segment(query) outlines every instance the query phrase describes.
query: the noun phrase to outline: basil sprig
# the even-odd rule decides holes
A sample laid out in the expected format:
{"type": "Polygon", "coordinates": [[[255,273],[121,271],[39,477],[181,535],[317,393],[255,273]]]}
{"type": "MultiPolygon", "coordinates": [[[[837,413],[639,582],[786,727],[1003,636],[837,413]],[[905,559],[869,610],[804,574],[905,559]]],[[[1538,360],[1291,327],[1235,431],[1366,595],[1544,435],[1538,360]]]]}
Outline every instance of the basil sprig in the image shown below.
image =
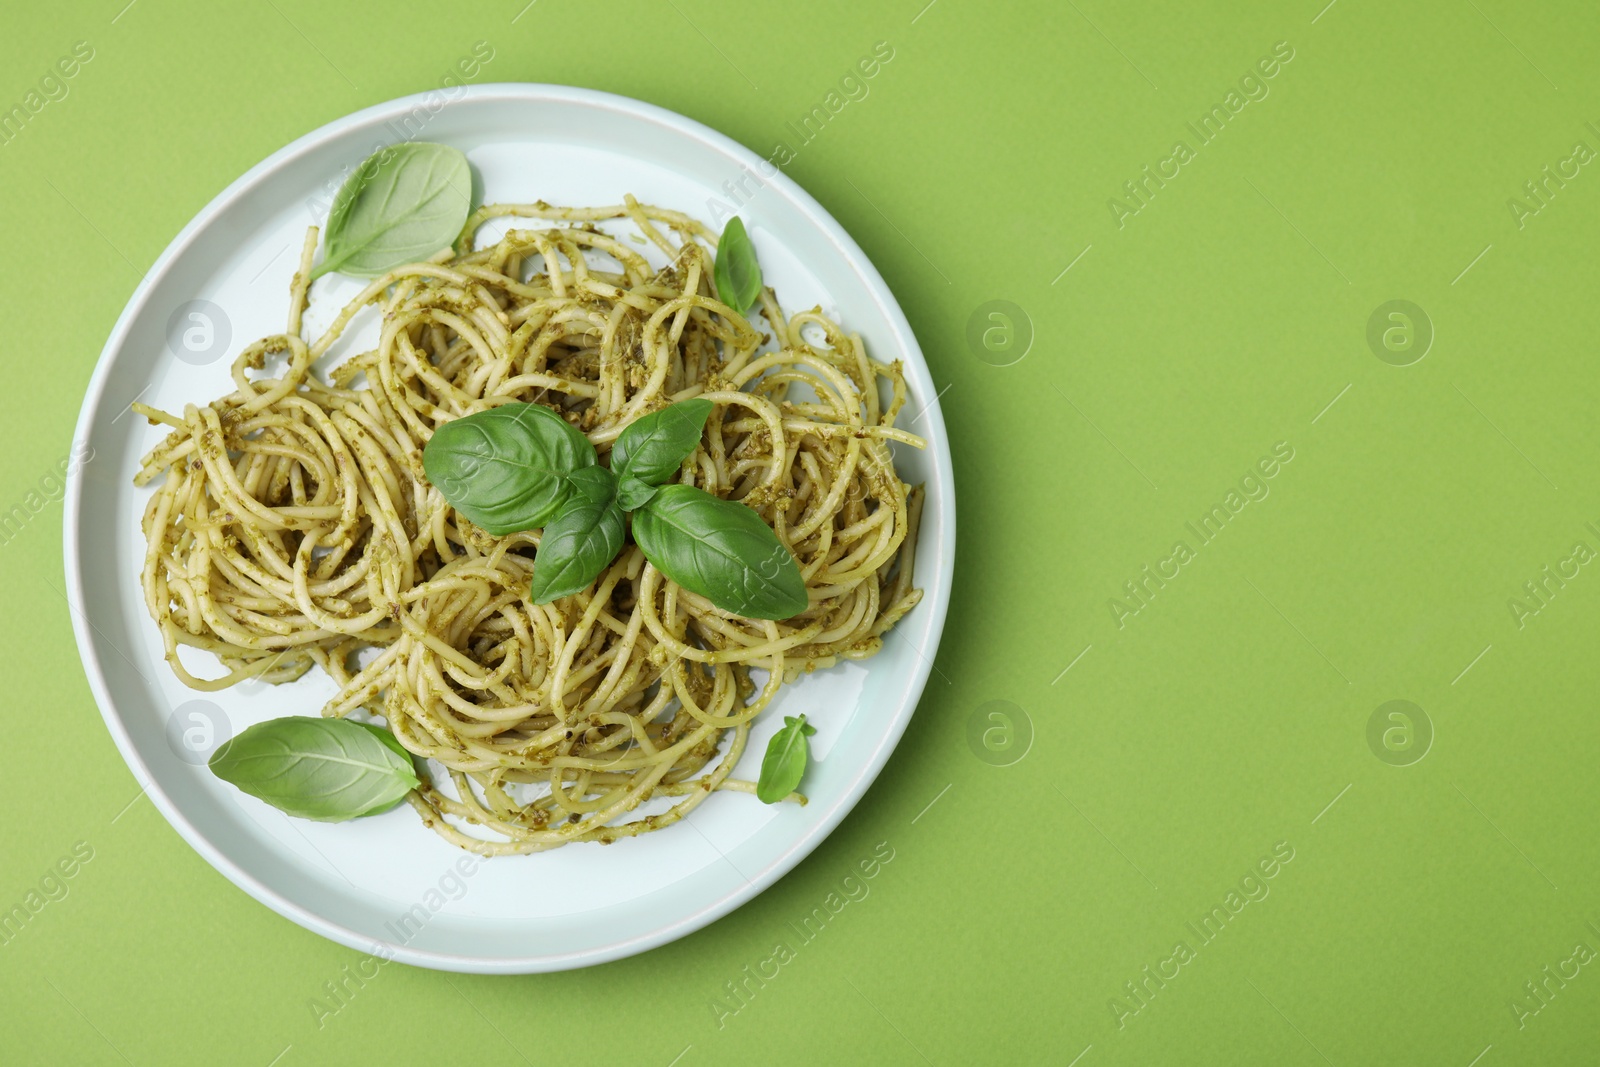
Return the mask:
{"type": "Polygon", "coordinates": [[[359,277],[377,277],[398,266],[427,258],[452,244],[464,226],[472,202],[472,175],[466,157],[456,148],[427,142],[409,142],[380,149],[361,164],[340,187],[331,208],[326,231],[323,261],[312,270],[312,279],[333,271],[359,277]]]}
{"type": "Polygon", "coordinates": [[[816,729],[807,723],[805,714],[798,717],[785,716],[785,724],[769,742],[762,764],[756,791],[758,799],[767,804],[779,803],[799,786],[808,761],[808,746],[807,737],[816,733],[816,729]]]}
{"type": "Polygon", "coordinates": [[[717,245],[713,277],[719,299],[742,315],[756,302],[762,287],[762,276],[752,243],[741,219],[736,216],[729,220],[717,245]]]}
{"type": "Polygon", "coordinates": [[[621,432],[613,446],[610,470],[599,466],[591,443],[552,410],[533,404],[507,404],[440,426],[423,451],[424,468],[429,479],[461,514],[496,537],[543,526],[530,592],[534,603],[545,604],[588,587],[611,562],[626,542],[625,513],[633,512],[633,537],[649,561],[670,580],[730,613],[750,618],[782,620],[804,611],[810,602],[796,558],[753,509],[684,484],[667,484],[698,446],[713,403],[697,397],[638,418],[621,432]]]}
{"type": "Polygon", "coordinates": [[[538,527],[554,519],[571,493],[570,474],[596,464],[596,453],[586,437],[551,409],[535,404],[514,402],[448,422],[437,429],[423,451],[424,472],[454,508],[495,537],[538,527]]]}
{"type": "Polygon", "coordinates": [[[243,791],[291,815],[314,820],[336,822],[388,811],[420,784],[411,756],[387,729],[344,719],[292,716],[255,724],[226,742],[208,761],[214,774],[243,791]]]}

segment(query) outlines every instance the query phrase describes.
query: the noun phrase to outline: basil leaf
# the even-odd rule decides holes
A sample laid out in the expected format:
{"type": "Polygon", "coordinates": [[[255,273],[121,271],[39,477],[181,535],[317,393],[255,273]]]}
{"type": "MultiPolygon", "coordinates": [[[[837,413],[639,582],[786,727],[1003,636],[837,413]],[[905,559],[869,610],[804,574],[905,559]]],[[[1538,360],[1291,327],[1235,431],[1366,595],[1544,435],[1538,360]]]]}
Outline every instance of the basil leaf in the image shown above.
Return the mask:
{"type": "Polygon", "coordinates": [[[638,418],[624,429],[615,441],[611,455],[611,469],[620,479],[630,476],[651,486],[661,485],[680,469],[683,462],[699,445],[703,428],[714,406],[710,400],[695,398],[669,405],[665,408],[638,418]]]}
{"type": "Polygon", "coordinates": [[[472,176],[466,157],[456,148],[424,142],[409,142],[378,150],[350,175],[334,198],[327,226],[323,261],[311,271],[313,279],[332,271],[359,277],[376,277],[395,267],[427,258],[456,241],[471,208],[472,176]]]}
{"type": "Polygon", "coordinates": [[[322,821],[342,821],[390,809],[420,784],[411,757],[387,729],[350,720],[314,717],[285,717],[253,725],[224,744],[211,758],[208,766],[219,778],[293,816],[322,821]]]}
{"type": "Polygon", "coordinates": [[[536,404],[520,403],[499,406],[449,422],[438,428],[423,450],[424,472],[452,506],[495,537],[539,527],[555,516],[570,494],[567,474],[596,465],[596,453],[586,437],[549,408],[536,404]]]}
{"type": "Polygon", "coordinates": [[[718,297],[721,301],[742,315],[756,302],[762,287],[762,276],[752,243],[741,219],[735,215],[727,224],[717,246],[713,276],[718,297]]]}
{"type": "Polygon", "coordinates": [[[777,620],[788,618],[808,608],[806,587],[795,558],[754,510],[740,503],[721,500],[700,489],[680,484],[662,486],[648,504],[634,513],[632,528],[635,541],[658,570],[682,587],[702,595],[723,610],[746,617],[777,620]]]}
{"type": "Polygon", "coordinates": [[[533,603],[544,604],[587,588],[617,555],[626,539],[623,512],[616,499],[616,479],[607,468],[596,466],[582,469],[567,476],[574,492],[557,517],[544,527],[536,556],[530,591],[533,603]]]}
{"type": "Polygon", "coordinates": [[[785,725],[770,741],[763,759],[756,792],[758,799],[767,804],[778,803],[799,786],[808,761],[808,744],[805,738],[816,733],[815,728],[806,723],[806,716],[785,716],[785,725]]]}
{"type": "Polygon", "coordinates": [[[619,479],[617,494],[618,505],[625,511],[634,511],[644,506],[658,493],[658,486],[647,483],[631,475],[625,475],[619,479]]]}

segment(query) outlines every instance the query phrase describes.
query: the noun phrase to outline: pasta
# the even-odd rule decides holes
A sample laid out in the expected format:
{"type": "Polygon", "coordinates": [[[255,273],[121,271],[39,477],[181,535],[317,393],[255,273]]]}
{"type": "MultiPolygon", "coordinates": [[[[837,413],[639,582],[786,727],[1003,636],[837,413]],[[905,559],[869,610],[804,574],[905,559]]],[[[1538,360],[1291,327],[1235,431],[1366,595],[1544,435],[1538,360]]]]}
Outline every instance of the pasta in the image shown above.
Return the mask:
{"type": "Polygon", "coordinates": [[[251,678],[283,684],[319,668],[340,688],[322,714],[377,716],[430,771],[408,799],[426,824],[454,844],[482,855],[536,852],[576,841],[608,842],[671,825],[717,790],[755,790],[731,775],[755,718],[801,673],[874,655],[890,628],[919,601],[912,565],[923,492],[899,480],[889,444],[923,445],[894,423],[908,396],[900,365],[870,359],[861,342],[814,308],[787,317],[768,288],[758,304],[770,336],[717,300],[711,278],[715,234],[691,216],[628,200],[619,206],[486,205],[473,214],[455,250],[373,279],[314,342],[301,338],[317,230],[307,233],[285,331],[250,344],[232,363],[232,393],[173,415],[139,403],[135,409],[170,432],[143,458],[137,484],[158,483],[144,512],[143,592],[172,670],[191,688],[215,691],[251,678]],[[543,403],[589,437],[603,458],[620,431],[639,416],[698,395],[716,406],[679,480],[754,509],[797,557],[811,606],[782,623],[736,617],[662,577],[630,541],[588,590],[540,606],[527,595],[540,531],[493,537],[453,510],[424,476],[420,451],[440,424],[505,402],[543,403]],[[379,342],[321,374],[316,368],[364,308],[381,313],[379,342]],[[184,665],[181,649],[211,653],[227,673],[206,679],[184,665]],[[478,249],[473,235],[494,219],[505,235],[478,249]],[[656,248],[667,264],[655,269],[640,246],[656,248]]]}

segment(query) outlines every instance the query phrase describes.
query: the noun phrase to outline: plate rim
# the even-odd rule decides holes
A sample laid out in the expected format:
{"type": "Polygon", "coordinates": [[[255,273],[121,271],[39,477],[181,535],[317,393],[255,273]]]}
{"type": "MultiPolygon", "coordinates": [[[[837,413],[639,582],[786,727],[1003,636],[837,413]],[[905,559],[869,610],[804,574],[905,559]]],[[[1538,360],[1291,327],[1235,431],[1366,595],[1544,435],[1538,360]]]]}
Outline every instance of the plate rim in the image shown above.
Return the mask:
{"type": "MultiPolygon", "coordinates": [[[[702,929],[758,896],[795,867],[833,833],[871,787],[897,747],[923,695],[944,630],[953,580],[956,523],[954,475],[942,410],[936,395],[924,407],[932,431],[927,436],[931,477],[940,487],[937,514],[941,560],[933,581],[925,582],[920,609],[929,613],[929,647],[919,650],[898,708],[879,743],[825,816],[760,870],[724,894],[645,933],[595,947],[552,954],[486,957],[418,949],[365,936],[270,888],[248,873],[186,818],[144,762],[118,712],[100,663],[85,602],[79,532],[85,480],[81,467],[68,473],[63,518],[64,574],[78,655],[102,718],[128,768],[172,828],[216,870],[257,901],[305,929],[359,952],[387,949],[389,958],[420,967],[464,973],[517,974],[551,972],[595,965],[642,953],[702,929]]],[[[909,364],[931,382],[931,370],[904,312],[875,265],[840,223],[781,168],[769,178],[759,166],[765,160],[749,148],[698,121],[658,105],[601,90],[545,83],[495,82],[468,86],[448,107],[495,100],[576,105],[614,111],[661,126],[762,173],[765,183],[787,198],[863,277],[909,364]]],[[[430,89],[369,106],[330,121],[284,145],[233,180],[190,219],[155,260],[125,304],[96,361],[73,432],[73,440],[87,440],[109,384],[113,363],[155,288],[204,227],[285,164],[358,126],[411,110],[436,93],[430,89]]]]}

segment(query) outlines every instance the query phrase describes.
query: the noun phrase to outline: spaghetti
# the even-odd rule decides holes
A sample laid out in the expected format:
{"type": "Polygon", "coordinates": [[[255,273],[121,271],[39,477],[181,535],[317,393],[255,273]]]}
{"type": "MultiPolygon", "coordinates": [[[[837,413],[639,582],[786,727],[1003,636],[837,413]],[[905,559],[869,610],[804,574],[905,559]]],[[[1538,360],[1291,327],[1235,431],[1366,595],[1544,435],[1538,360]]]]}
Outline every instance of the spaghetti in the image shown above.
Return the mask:
{"type": "Polygon", "coordinates": [[[282,684],[320,667],[340,688],[323,715],[380,715],[406,750],[431,762],[409,801],[427,825],[456,845],[483,855],[536,852],[576,841],[612,841],[671,825],[717,790],[755,791],[752,783],[731,778],[753,721],[798,674],[875,654],[889,628],[920,600],[911,569],[923,492],[898,479],[888,444],[923,445],[893,424],[907,397],[900,365],[871,360],[860,341],[814,309],[786,317],[767,288],[758,303],[771,337],[716,299],[710,273],[716,235],[692,217],[628,200],[620,206],[485,205],[470,218],[455,251],[396,269],[366,285],[314,343],[301,338],[317,231],[310,229],[293,282],[286,330],[251,344],[232,362],[233,393],[175,416],[140,403],[134,409],[171,431],[143,460],[136,484],[160,481],[145,510],[144,595],[174,673],[191,688],[215,691],[251,678],[282,684]],[[421,450],[439,425],[497,404],[533,401],[557,410],[605,455],[621,430],[637,417],[698,395],[717,405],[678,480],[753,508],[797,557],[810,597],[809,609],[782,623],[736,617],[662,577],[631,542],[586,591],[539,606],[528,595],[539,530],[493,537],[456,512],[424,477],[421,450]],[[378,344],[321,375],[313,368],[365,307],[382,314],[378,344]],[[193,675],[178,654],[186,647],[212,653],[228,673],[214,679],[193,675]],[[606,221],[667,258],[661,269],[599,224],[606,221]],[[508,220],[503,238],[478,250],[473,235],[490,219],[508,220]]]}

